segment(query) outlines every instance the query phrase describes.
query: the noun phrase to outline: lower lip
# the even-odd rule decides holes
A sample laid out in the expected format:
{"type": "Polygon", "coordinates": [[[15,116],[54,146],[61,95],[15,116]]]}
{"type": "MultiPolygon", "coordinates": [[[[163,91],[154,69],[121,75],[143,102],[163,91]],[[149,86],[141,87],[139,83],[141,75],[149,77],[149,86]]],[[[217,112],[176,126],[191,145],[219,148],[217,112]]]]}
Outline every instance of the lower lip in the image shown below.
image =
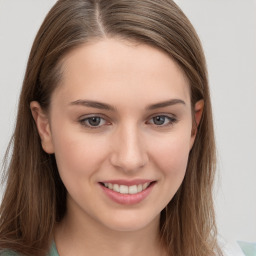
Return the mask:
{"type": "Polygon", "coordinates": [[[100,185],[105,194],[112,200],[117,203],[119,204],[126,205],[130,205],[137,204],[144,200],[150,193],[152,191],[153,187],[155,184],[155,182],[154,182],[147,188],[141,192],[140,192],[136,194],[122,194],[107,188],[102,185],[100,185]]]}

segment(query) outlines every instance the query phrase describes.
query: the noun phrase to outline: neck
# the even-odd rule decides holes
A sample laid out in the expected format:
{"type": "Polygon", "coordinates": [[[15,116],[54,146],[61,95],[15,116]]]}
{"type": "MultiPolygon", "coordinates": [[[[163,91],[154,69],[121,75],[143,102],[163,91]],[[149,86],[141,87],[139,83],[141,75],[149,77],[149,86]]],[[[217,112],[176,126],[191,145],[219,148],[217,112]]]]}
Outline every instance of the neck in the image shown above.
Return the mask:
{"type": "Polygon", "coordinates": [[[113,230],[105,226],[100,224],[92,218],[87,215],[86,217],[79,215],[75,216],[68,211],[62,222],[57,225],[55,231],[55,242],[60,256],[78,255],[77,256],[87,255],[102,256],[100,255],[111,256],[119,255],[126,256],[139,256],[144,255],[151,256],[160,256],[165,255],[159,240],[159,217],[158,217],[146,227],[135,231],[121,231],[113,230]]]}

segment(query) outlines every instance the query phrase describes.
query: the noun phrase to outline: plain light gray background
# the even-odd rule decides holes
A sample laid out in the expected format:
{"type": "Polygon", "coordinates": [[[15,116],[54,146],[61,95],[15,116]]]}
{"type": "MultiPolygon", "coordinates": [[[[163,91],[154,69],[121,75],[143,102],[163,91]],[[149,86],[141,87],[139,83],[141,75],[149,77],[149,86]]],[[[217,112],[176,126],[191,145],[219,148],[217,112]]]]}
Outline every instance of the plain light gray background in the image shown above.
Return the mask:
{"type": "MultiPolygon", "coordinates": [[[[202,41],[208,64],[217,142],[218,156],[218,178],[215,191],[217,220],[220,235],[230,242],[238,240],[256,242],[256,17],[256,0],[175,0],[187,15],[195,27],[202,41]]],[[[0,159],[2,159],[13,130],[18,99],[25,70],[27,58],[35,35],[43,19],[56,0],[0,0],[0,144],[0,159]]]]}

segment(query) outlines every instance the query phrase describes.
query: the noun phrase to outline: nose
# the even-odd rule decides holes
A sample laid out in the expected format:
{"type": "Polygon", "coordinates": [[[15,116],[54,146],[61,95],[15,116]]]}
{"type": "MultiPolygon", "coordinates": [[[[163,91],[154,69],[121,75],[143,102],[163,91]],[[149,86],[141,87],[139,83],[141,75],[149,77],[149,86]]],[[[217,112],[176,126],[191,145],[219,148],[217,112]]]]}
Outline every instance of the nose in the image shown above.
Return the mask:
{"type": "Polygon", "coordinates": [[[127,126],[119,129],[116,132],[112,141],[112,152],[110,157],[110,161],[112,165],[126,173],[134,173],[142,168],[146,165],[148,161],[148,157],[144,142],[139,130],[136,126],[127,126]]]}

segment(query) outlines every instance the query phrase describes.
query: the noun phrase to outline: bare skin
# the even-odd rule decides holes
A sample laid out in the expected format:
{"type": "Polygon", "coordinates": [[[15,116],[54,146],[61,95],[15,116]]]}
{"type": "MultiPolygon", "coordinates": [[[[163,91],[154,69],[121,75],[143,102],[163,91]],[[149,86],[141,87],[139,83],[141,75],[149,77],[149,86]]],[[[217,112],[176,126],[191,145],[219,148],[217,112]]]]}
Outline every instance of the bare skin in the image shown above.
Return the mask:
{"type": "MultiPolygon", "coordinates": [[[[180,68],[167,54],[155,48],[146,45],[129,43],[118,39],[106,39],[81,46],[67,55],[63,63],[63,79],[52,95],[50,113],[45,113],[37,102],[31,102],[31,111],[36,122],[44,150],[48,153],[54,153],[61,178],[67,190],[67,214],[56,228],[55,240],[60,256],[82,255],[129,256],[154,255],[165,255],[165,250],[161,245],[159,239],[159,221],[161,212],[173,197],[182,183],[186,170],[188,156],[196,135],[196,130],[193,124],[188,81],[180,68]]],[[[204,102],[199,100],[194,107],[196,124],[200,122],[204,102]]]]}

